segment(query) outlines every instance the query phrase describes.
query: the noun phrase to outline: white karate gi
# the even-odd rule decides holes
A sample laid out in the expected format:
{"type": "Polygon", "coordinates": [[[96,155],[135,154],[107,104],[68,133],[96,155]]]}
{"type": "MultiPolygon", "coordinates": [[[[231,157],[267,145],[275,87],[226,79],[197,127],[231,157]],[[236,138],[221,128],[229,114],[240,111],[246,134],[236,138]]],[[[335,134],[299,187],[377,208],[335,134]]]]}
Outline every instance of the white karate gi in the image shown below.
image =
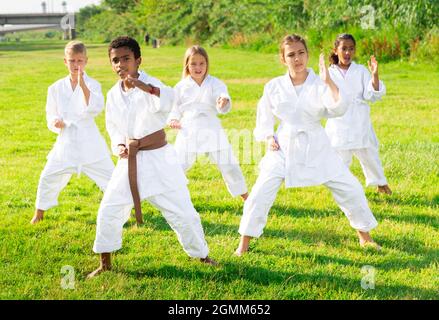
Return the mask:
{"type": "Polygon", "coordinates": [[[253,237],[259,237],[262,233],[267,220],[267,216],[283,180],[287,188],[294,187],[314,186],[323,184],[330,189],[336,201],[349,220],[352,228],[367,232],[378,225],[368,206],[362,187],[358,181],[351,173],[331,146],[328,138],[320,122],[322,118],[339,116],[345,112],[347,106],[342,90],[340,90],[340,100],[335,104],[329,89],[313,71],[308,68],[309,74],[298,96],[288,74],[271,80],[265,87],[263,96],[259,102],[257,112],[257,121],[254,133],[256,140],[263,141],[268,137],[274,135],[281,148],[277,151],[268,151],[259,164],[260,173],[244,206],[244,211],[239,230],[240,234],[253,237]],[[275,117],[280,120],[280,124],[275,135],[274,134],[275,117]]]}
{"type": "Polygon", "coordinates": [[[359,160],[366,178],[366,185],[386,185],[387,183],[379,156],[379,144],[370,119],[370,106],[366,103],[378,101],[385,93],[386,89],[382,81],[379,81],[379,91],[373,89],[371,76],[366,67],[352,62],[344,75],[337,65],[332,65],[329,69],[331,77],[338,86],[343,86],[347,92],[349,92],[352,98],[348,108],[346,112],[343,116],[329,119],[325,128],[332,145],[338,152],[348,167],[351,165],[353,155],[355,155],[359,160]]]}
{"type": "Polygon", "coordinates": [[[174,88],[175,96],[174,105],[168,119],[168,124],[173,120],[179,120],[182,126],[177,135],[175,143],[175,147],[180,161],[185,171],[189,170],[195,161],[198,155],[207,153],[211,161],[217,165],[227,186],[229,192],[233,197],[247,193],[247,186],[238,161],[234,155],[230,144],[218,118],[217,114],[225,114],[229,112],[231,108],[231,99],[228,93],[226,85],[217,78],[208,75],[200,86],[189,76],[179,82],[174,88]],[[229,99],[229,103],[222,109],[216,108],[216,101],[218,97],[223,97],[229,99]]]}
{"type": "MultiPolygon", "coordinates": [[[[174,148],[168,144],[160,149],[141,151],[137,152],[137,180],[140,198],[146,200],[159,209],[176,234],[186,253],[192,257],[205,258],[208,254],[208,250],[199,216],[192,204],[187,186],[187,180],[179,163],[174,148]]],[[[118,154],[118,144],[126,144],[126,139],[138,139],[164,128],[167,117],[171,109],[173,100],[173,89],[141,71],[139,79],[143,82],[160,88],[160,97],[156,97],[137,88],[124,92],[121,80],[108,92],[106,110],[106,122],[111,141],[114,154],[118,154]]],[[[129,218],[133,203],[128,176],[128,159],[119,159],[102,201],[98,212],[96,237],[93,250],[97,253],[113,252],[121,248],[123,226],[129,218]]]]}
{"type": "Polygon", "coordinates": [[[79,85],[72,89],[69,76],[59,80],[48,88],[46,108],[46,115],[48,128],[59,135],[47,158],[48,160],[40,176],[36,200],[36,209],[46,210],[58,204],[58,196],[60,192],[67,184],[72,174],[84,172],[89,177],[104,191],[111,177],[114,167],[108,148],[93,119],[104,109],[104,98],[102,94],[101,87],[98,82],[84,74],[84,80],[90,92],[89,105],[86,104],[83,92],[79,85]],[[66,126],[61,129],[54,127],[53,123],[54,119],[62,119],[66,126]]]}

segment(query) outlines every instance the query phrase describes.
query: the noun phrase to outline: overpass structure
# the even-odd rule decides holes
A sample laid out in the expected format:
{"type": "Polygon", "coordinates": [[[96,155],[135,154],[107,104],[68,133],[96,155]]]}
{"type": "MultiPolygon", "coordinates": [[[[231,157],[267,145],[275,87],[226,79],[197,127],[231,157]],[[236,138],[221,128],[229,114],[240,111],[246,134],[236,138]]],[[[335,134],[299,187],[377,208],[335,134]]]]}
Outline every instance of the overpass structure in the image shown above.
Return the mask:
{"type": "Polygon", "coordinates": [[[0,37],[8,33],[32,30],[47,29],[62,29],[64,32],[64,39],[75,39],[74,13],[33,13],[31,14],[0,14],[0,37]]]}

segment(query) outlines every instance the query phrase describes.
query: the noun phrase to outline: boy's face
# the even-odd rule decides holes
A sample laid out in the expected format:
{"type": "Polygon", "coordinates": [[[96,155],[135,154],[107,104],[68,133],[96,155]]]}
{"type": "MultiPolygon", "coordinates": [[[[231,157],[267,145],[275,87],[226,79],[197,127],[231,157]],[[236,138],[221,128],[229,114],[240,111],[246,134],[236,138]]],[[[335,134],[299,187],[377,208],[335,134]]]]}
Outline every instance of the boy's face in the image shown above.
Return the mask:
{"type": "Polygon", "coordinates": [[[84,71],[88,59],[86,55],[83,53],[75,53],[71,51],[68,51],[64,58],[64,62],[69,71],[70,75],[73,77],[78,75],[78,69],[81,68],[81,71],[84,71]]]}
{"type": "Polygon", "coordinates": [[[139,65],[141,64],[141,57],[135,60],[134,53],[127,47],[121,47],[119,48],[111,49],[110,54],[110,61],[112,65],[113,71],[117,73],[122,80],[126,78],[129,75],[133,77],[137,77],[139,65]]]}

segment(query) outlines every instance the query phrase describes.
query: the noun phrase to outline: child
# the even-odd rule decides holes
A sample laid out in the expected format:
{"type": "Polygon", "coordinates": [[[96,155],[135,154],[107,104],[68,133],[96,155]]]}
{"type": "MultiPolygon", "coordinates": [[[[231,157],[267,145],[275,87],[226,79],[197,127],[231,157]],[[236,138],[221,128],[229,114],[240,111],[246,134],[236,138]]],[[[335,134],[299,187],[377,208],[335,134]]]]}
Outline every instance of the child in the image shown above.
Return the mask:
{"type": "Polygon", "coordinates": [[[329,69],[330,76],[338,86],[342,85],[354,96],[344,116],[328,119],[326,126],[326,131],[332,144],[349,168],[354,154],[359,160],[366,178],[366,185],[378,185],[378,192],[389,194],[393,193],[387,183],[379,156],[378,141],[371,123],[369,102],[379,101],[385,93],[386,89],[383,82],[379,80],[378,71],[378,63],[373,55],[368,63],[372,76],[364,66],[356,64],[353,60],[355,55],[355,38],[349,34],[341,34],[336,38],[333,52],[330,57],[331,65],[329,69]]]}
{"type": "Polygon", "coordinates": [[[45,210],[57,205],[59,192],[68,184],[72,174],[84,172],[90,178],[104,191],[111,177],[114,167],[105,141],[101,135],[94,121],[94,117],[100,113],[104,106],[104,100],[99,83],[90,77],[84,72],[87,61],[87,54],[85,45],[77,41],[71,41],[66,45],[64,62],[69,72],[69,76],[59,80],[48,88],[46,111],[47,124],[49,129],[58,134],[56,142],[48,156],[48,160],[44,169],[41,174],[38,187],[36,201],[36,210],[31,223],[35,224],[43,219],[45,210]]]}
{"type": "Polygon", "coordinates": [[[280,50],[282,63],[288,67],[288,74],[275,78],[266,84],[263,95],[258,105],[256,126],[254,133],[258,141],[266,141],[269,149],[259,164],[260,174],[244,206],[244,211],[239,230],[242,237],[235,254],[239,256],[247,252],[251,237],[260,237],[267,220],[268,212],[284,179],[286,188],[324,185],[330,189],[336,201],[349,220],[352,227],[357,230],[361,246],[371,246],[380,249],[369,235],[369,231],[377,226],[377,222],[369,208],[362,187],[332,148],[323,128],[319,122],[323,118],[342,116],[347,107],[343,93],[332,81],[323,60],[323,54],[320,58],[320,79],[308,66],[308,53],[305,40],[297,35],[289,35],[283,39],[280,50]],[[276,135],[274,131],[275,117],[281,120],[276,135]]]}
{"type": "Polygon", "coordinates": [[[177,158],[174,148],[166,142],[164,128],[167,116],[172,106],[173,98],[173,90],[147,74],[138,70],[141,63],[141,54],[139,44],[133,39],[125,36],[116,38],[110,43],[108,53],[113,70],[119,75],[120,79],[107,94],[106,122],[114,153],[120,157],[99,208],[97,222],[96,237],[93,250],[101,255],[101,266],[87,277],[91,278],[104,271],[111,269],[111,252],[121,249],[123,226],[128,219],[134,203],[138,223],[142,222],[140,201],[146,199],[161,211],[167,221],[176,233],[181,244],[189,256],[198,258],[204,263],[216,265],[208,256],[208,250],[199,216],[192,204],[187,186],[187,180],[177,158]]]}
{"type": "Polygon", "coordinates": [[[231,100],[225,84],[218,79],[208,74],[209,62],[207,52],[201,46],[194,46],[187,49],[184,60],[183,79],[174,87],[175,95],[174,106],[168,118],[168,123],[171,128],[180,129],[175,142],[176,151],[185,171],[189,170],[195,161],[198,154],[207,153],[212,162],[216,164],[220,170],[229,192],[233,196],[241,196],[244,200],[248,197],[246,183],[238,162],[233,154],[231,146],[217,116],[218,113],[225,114],[231,110],[231,100]]]}

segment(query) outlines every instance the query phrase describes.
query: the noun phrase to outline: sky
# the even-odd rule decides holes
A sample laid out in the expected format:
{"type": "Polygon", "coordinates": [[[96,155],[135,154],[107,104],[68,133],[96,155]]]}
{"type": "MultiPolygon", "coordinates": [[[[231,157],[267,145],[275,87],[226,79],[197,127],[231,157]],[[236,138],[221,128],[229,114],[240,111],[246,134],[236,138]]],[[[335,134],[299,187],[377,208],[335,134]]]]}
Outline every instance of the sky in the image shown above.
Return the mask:
{"type": "Polygon", "coordinates": [[[64,1],[66,1],[67,5],[67,12],[77,12],[81,8],[88,5],[95,4],[99,4],[102,0],[15,0],[10,1],[6,0],[0,0],[0,14],[5,13],[42,13],[42,2],[46,2],[47,13],[54,12],[63,12],[62,3],[64,1]]]}

